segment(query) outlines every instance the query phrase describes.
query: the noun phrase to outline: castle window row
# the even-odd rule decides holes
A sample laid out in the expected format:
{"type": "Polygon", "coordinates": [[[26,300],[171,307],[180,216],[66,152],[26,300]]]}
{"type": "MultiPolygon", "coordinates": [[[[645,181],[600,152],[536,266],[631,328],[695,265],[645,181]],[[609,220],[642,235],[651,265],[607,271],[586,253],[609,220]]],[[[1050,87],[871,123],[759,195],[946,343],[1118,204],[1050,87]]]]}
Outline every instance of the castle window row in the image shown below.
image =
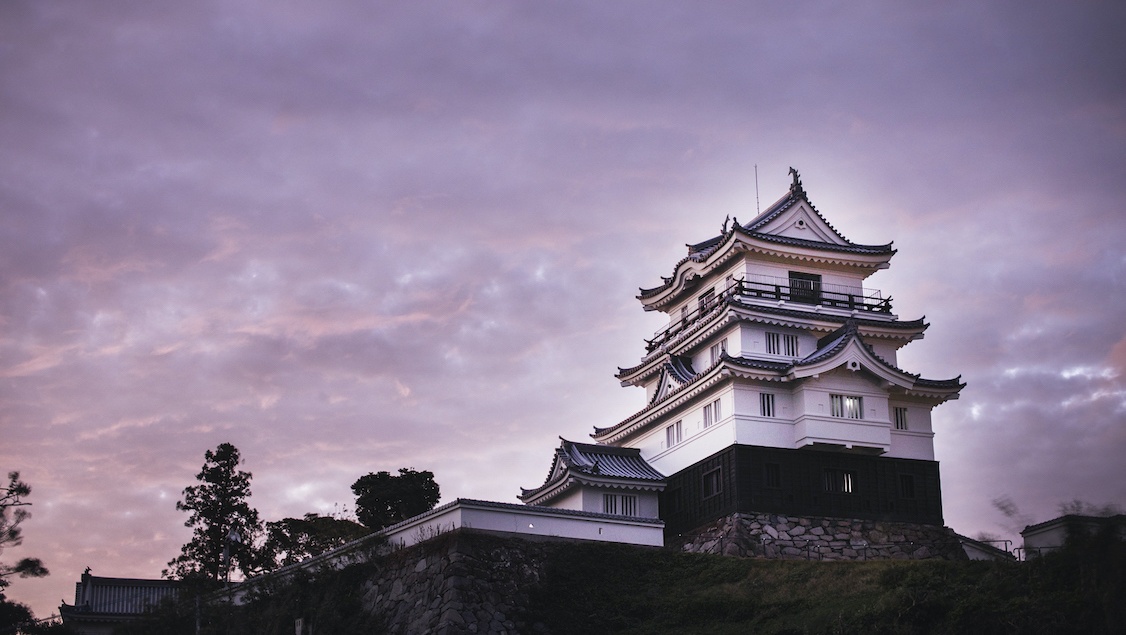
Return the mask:
{"type": "Polygon", "coordinates": [[[614,494],[603,494],[603,512],[607,514],[611,514],[627,516],[638,516],[638,499],[636,495],[614,494]]]}
{"type": "Polygon", "coordinates": [[[773,332],[768,332],[765,334],[766,348],[767,354],[782,355],[792,357],[799,357],[798,337],[796,335],[773,332]]]}

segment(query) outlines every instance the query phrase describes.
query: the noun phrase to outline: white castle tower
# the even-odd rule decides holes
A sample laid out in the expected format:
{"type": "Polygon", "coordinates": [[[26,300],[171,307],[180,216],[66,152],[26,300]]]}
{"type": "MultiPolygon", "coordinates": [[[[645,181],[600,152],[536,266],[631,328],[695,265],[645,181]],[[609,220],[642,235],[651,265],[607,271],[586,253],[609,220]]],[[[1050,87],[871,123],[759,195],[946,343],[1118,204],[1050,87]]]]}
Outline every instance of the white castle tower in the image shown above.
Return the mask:
{"type": "Polygon", "coordinates": [[[964,386],[959,379],[927,380],[897,367],[897,350],[914,340],[921,339],[928,325],[921,319],[902,321],[892,312],[891,298],[863,286],[866,277],[889,266],[893,246],[854,244],[834,228],[812,205],[795,169],[789,192],[748,223],[725,222],[720,235],[693,245],[660,286],[640,291],[643,309],[668,314],[668,324],[648,340],[641,363],[618,371],[622,385],[646,388],[646,404],[639,412],[614,425],[594,430],[595,444],[562,443],[546,483],[520,496],[527,503],[606,513],[651,509],[661,490],[659,516],[666,522],[666,535],[689,531],[716,518],[747,512],[903,522],[926,525],[942,525],[940,478],[933,450],[932,408],[957,396],[964,386]]]}

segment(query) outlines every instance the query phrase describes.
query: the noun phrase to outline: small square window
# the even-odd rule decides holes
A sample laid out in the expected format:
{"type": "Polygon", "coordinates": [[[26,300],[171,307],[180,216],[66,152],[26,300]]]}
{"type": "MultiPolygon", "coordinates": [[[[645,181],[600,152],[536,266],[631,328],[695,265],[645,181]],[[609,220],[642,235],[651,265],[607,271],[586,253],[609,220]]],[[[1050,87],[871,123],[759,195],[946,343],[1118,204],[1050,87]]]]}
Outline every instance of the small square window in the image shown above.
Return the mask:
{"type": "Polygon", "coordinates": [[[908,409],[905,407],[894,407],[894,425],[896,430],[908,430],[908,409]]]}
{"type": "Polygon", "coordinates": [[[772,418],[776,416],[775,403],[775,395],[768,393],[760,393],[760,408],[761,416],[766,417],[770,417],[772,418]]]}
{"type": "Polygon", "coordinates": [[[826,492],[841,493],[854,493],[854,474],[850,471],[838,469],[826,469],[824,472],[824,488],[826,492]]]}

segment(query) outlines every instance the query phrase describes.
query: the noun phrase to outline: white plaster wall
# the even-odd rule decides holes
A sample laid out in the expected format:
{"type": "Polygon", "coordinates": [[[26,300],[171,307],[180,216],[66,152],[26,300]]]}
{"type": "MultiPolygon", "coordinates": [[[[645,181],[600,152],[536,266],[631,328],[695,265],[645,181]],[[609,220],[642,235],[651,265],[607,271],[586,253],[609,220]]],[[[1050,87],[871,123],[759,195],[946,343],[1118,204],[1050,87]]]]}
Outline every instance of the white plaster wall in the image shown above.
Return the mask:
{"type": "Polygon", "coordinates": [[[903,431],[890,429],[890,447],[886,455],[890,457],[929,460],[934,460],[933,433],[928,432],[903,431]]]}
{"type": "Polygon", "coordinates": [[[886,424],[878,422],[869,422],[835,417],[805,416],[798,419],[794,426],[795,448],[815,443],[828,443],[851,447],[855,446],[872,447],[887,451],[891,445],[890,429],[886,424]]]}
{"type": "Polygon", "coordinates": [[[571,489],[570,491],[551,502],[550,506],[555,508],[577,510],[583,510],[584,501],[581,489],[571,489]]]}
{"type": "Polygon", "coordinates": [[[747,270],[748,275],[771,276],[782,279],[788,279],[790,271],[810,274],[821,275],[822,285],[838,285],[862,288],[864,277],[861,272],[846,272],[821,269],[815,267],[791,266],[784,263],[760,262],[748,263],[747,270]]]}
{"type": "Polygon", "coordinates": [[[782,448],[791,448],[795,447],[794,433],[795,427],[792,421],[759,417],[747,417],[737,416],[735,423],[735,432],[736,442],[740,444],[782,448]]]}
{"type": "Polygon", "coordinates": [[[459,501],[454,504],[417,517],[387,533],[390,543],[408,546],[455,528],[466,528],[522,534],[574,538],[656,546],[663,546],[663,523],[642,519],[636,520],[580,517],[552,514],[549,508],[525,507],[496,508],[475,506],[472,501],[459,501]]]}
{"type": "Polygon", "coordinates": [[[805,357],[816,350],[817,338],[811,332],[802,330],[777,327],[770,327],[758,324],[742,323],[739,328],[740,336],[740,349],[743,354],[759,358],[783,361],[789,361],[796,358],[783,355],[767,354],[766,349],[766,332],[772,332],[797,336],[799,349],[797,358],[805,357]]]}
{"type": "Polygon", "coordinates": [[[683,469],[735,443],[735,418],[729,415],[723,418],[721,422],[695,434],[670,450],[648,456],[642,449],[642,457],[661,473],[667,476],[683,469]]]}
{"type": "Polygon", "coordinates": [[[890,342],[878,341],[867,341],[878,356],[893,366],[897,366],[897,350],[896,345],[890,342]]]}

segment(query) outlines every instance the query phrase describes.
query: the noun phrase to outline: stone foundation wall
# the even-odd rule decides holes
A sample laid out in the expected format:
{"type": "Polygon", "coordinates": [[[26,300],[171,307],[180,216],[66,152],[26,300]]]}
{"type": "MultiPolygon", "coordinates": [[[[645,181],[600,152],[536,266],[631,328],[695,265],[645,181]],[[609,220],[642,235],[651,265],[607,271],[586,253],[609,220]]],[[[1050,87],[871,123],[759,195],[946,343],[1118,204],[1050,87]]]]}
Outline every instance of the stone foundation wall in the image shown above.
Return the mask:
{"type": "Polygon", "coordinates": [[[378,573],[368,580],[364,597],[367,608],[380,619],[387,633],[448,635],[466,633],[497,635],[543,632],[542,625],[525,623],[523,614],[529,602],[527,590],[534,587],[543,575],[545,544],[521,540],[505,540],[490,536],[459,530],[420,545],[389,554],[380,559],[378,573]]]}
{"type": "Polygon", "coordinates": [[[936,558],[954,560],[967,560],[956,533],[946,527],[910,523],[815,517],[801,517],[759,513],[738,513],[717,520],[707,526],[683,535],[670,546],[688,552],[764,558],[827,560],[920,559],[936,558]]]}

